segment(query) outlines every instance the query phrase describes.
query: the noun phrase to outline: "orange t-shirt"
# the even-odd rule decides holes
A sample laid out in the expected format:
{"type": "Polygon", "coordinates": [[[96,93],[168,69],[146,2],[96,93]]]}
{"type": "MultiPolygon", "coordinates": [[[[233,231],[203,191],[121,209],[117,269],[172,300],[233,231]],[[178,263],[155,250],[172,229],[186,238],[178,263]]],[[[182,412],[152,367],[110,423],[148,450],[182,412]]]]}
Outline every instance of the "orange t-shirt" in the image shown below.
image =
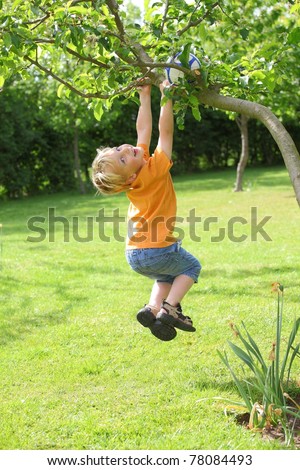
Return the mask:
{"type": "Polygon", "coordinates": [[[127,249],[144,248],[159,248],[166,247],[176,242],[176,238],[172,235],[176,219],[176,197],[171,176],[169,171],[172,165],[172,163],[163,151],[157,148],[151,158],[147,146],[143,144],[137,144],[144,149],[144,158],[147,162],[142,168],[134,181],[130,190],[126,192],[127,196],[130,201],[128,212],[128,224],[127,249]]]}

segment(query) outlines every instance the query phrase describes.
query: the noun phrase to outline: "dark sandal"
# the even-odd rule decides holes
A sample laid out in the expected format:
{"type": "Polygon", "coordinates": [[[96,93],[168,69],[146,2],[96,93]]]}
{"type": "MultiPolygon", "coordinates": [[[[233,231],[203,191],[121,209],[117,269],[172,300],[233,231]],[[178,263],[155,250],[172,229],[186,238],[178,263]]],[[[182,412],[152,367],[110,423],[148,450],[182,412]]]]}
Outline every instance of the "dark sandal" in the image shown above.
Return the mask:
{"type": "Polygon", "coordinates": [[[175,329],[171,325],[163,324],[161,321],[157,320],[150,307],[145,307],[139,311],[137,315],[137,319],[144,327],[148,327],[153,335],[162,341],[168,341],[172,340],[176,337],[177,333],[175,329]]]}

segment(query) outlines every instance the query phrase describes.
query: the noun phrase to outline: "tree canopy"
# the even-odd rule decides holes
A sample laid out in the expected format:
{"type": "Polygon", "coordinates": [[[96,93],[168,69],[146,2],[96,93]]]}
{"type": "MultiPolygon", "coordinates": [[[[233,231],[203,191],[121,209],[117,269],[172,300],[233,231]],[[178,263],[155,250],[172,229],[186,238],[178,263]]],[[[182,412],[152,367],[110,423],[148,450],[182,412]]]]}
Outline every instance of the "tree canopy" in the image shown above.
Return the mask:
{"type": "Polygon", "coordinates": [[[191,108],[194,118],[201,119],[200,104],[238,113],[261,120],[269,130],[279,146],[300,205],[300,158],[294,143],[279,120],[267,106],[282,106],[284,95],[281,91],[293,86],[295,91],[295,103],[299,97],[299,77],[296,71],[299,57],[300,28],[298,15],[300,3],[254,0],[242,4],[236,0],[230,1],[190,1],[186,0],[144,1],[145,11],[143,19],[136,20],[127,14],[122,1],[110,0],[71,0],[67,2],[60,0],[16,0],[1,2],[0,30],[1,34],[0,87],[10,76],[17,76],[24,80],[28,79],[32,66],[46,74],[58,83],[57,96],[72,100],[74,94],[90,102],[96,118],[100,120],[106,110],[110,109],[115,98],[119,96],[134,98],[134,90],[140,77],[145,77],[155,84],[160,81],[168,59],[179,50],[183,50],[183,69],[185,78],[180,85],[170,91],[174,98],[178,125],[182,127],[187,109],[191,108]],[[201,62],[201,72],[198,76],[187,68],[185,59],[190,51],[194,51],[201,62]]]}

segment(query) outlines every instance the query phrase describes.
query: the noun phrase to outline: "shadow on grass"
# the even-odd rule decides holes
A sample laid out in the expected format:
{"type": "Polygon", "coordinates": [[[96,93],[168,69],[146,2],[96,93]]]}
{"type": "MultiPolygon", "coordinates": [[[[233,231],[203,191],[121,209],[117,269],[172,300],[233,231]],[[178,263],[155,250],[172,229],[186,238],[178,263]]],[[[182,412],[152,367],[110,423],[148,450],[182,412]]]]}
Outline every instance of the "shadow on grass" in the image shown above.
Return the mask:
{"type": "MultiPolygon", "coordinates": [[[[10,343],[10,342],[22,340],[27,336],[32,334],[34,328],[42,329],[49,326],[61,324],[66,321],[67,313],[67,307],[62,312],[54,309],[41,314],[31,312],[30,316],[19,317],[12,319],[11,317],[9,322],[1,321],[0,341],[0,345],[4,346],[10,343]]],[[[24,299],[24,304],[27,304],[27,299],[24,299]]],[[[8,315],[12,317],[11,312],[8,311],[8,315]]]]}
{"type": "Polygon", "coordinates": [[[46,279],[38,282],[34,281],[26,283],[26,289],[31,285],[31,294],[29,295],[24,293],[25,288],[24,283],[13,277],[3,276],[1,280],[1,288],[0,292],[1,300],[1,310],[0,317],[1,321],[0,338],[0,345],[5,345],[13,341],[24,339],[27,336],[32,334],[35,329],[43,329],[47,327],[62,324],[66,321],[73,306],[74,302],[85,302],[87,297],[72,294],[72,289],[61,285],[57,286],[53,295],[62,306],[59,308],[52,307],[49,299],[49,295],[43,300],[44,293],[52,286],[48,284],[46,279]],[[36,299],[38,297],[43,301],[41,307],[36,307],[36,299]],[[12,301],[15,292],[17,293],[15,301],[12,301]],[[22,295],[18,295],[21,290],[22,295]]]}
{"type": "MultiPolygon", "coordinates": [[[[217,390],[224,394],[224,404],[226,399],[226,394],[228,397],[228,392],[232,393],[236,393],[237,392],[237,388],[233,380],[228,380],[220,382],[216,381],[213,377],[212,379],[200,380],[196,380],[192,382],[190,382],[189,387],[196,389],[200,391],[211,390],[217,390]]],[[[209,400],[213,400],[213,396],[207,399],[209,400]]],[[[217,398],[221,398],[223,397],[219,397],[217,398]]]]}
{"type": "MultiPolygon", "coordinates": [[[[38,217],[44,218],[44,222],[40,219],[32,222],[36,227],[41,227],[48,222],[49,214],[49,208],[54,209],[53,217],[64,217],[68,219],[72,217],[78,217],[84,220],[89,216],[97,217],[100,210],[104,208],[104,213],[102,217],[107,214],[111,216],[113,210],[117,209],[125,216],[127,211],[128,201],[126,197],[119,195],[110,197],[95,197],[92,195],[81,195],[70,193],[65,193],[61,195],[56,194],[49,196],[42,195],[15,201],[0,202],[0,208],[1,212],[0,223],[3,224],[2,233],[2,237],[5,242],[6,236],[24,237],[24,234],[29,234],[28,222],[31,218],[38,217]]],[[[56,222],[59,226],[63,224],[58,221],[56,222]]]]}

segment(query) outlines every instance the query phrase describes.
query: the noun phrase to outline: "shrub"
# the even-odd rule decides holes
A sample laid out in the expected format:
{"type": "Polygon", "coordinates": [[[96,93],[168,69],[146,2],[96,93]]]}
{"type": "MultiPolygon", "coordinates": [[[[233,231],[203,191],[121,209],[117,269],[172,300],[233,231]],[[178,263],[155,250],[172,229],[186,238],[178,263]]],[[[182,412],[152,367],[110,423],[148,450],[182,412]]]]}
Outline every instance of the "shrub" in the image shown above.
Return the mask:
{"type": "Polygon", "coordinates": [[[284,351],[282,337],[283,306],[284,288],[278,283],[274,283],[273,288],[278,294],[276,325],[276,339],[272,345],[272,349],[268,358],[268,362],[264,359],[260,349],[243,322],[242,324],[245,335],[236,325],[230,324],[236,338],[241,341],[243,348],[238,346],[230,341],[228,343],[232,350],[247,368],[242,368],[244,378],[239,379],[231,366],[227,354],[218,351],[219,356],[228,369],[243,400],[242,404],[235,403],[236,409],[241,406],[250,413],[249,424],[249,429],[258,429],[267,428],[273,425],[281,425],[284,431],[286,443],[290,443],[293,433],[293,427],[300,416],[300,407],[289,394],[293,387],[293,381],[291,377],[291,372],[294,361],[300,358],[299,350],[300,346],[299,342],[295,345],[296,336],[300,325],[300,318],[295,319],[284,351]],[[247,378],[250,370],[251,377],[247,378]]]}

